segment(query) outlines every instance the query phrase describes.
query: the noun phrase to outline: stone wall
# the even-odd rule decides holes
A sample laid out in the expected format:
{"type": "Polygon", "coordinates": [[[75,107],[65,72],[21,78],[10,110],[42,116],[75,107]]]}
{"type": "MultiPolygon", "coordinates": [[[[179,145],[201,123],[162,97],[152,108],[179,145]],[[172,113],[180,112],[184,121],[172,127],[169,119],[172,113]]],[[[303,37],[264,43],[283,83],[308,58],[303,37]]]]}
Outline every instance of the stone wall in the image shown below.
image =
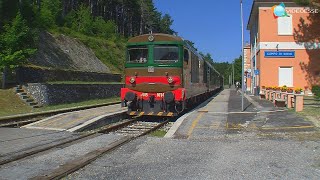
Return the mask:
{"type": "Polygon", "coordinates": [[[23,86],[23,87],[27,92],[29,94],[41,105],[51,105],[77,102],[95,99],[107,98],[112,97],[120,97],[120,90],[123,86],[123,84],[56,84],[34,83],[29,83],[23,86]]]}
{"type": "Polygon", "coordinates": [[[86,81],[105,82],[120,82],[121,80],[121,75],[119,74],[103,73],[91,72],[73,71],[61,70],[45,69],[29,67],[18,67],[16,70],[17,82],[21,84],[28,83],[37,83],[53,81],[86,81]]]}

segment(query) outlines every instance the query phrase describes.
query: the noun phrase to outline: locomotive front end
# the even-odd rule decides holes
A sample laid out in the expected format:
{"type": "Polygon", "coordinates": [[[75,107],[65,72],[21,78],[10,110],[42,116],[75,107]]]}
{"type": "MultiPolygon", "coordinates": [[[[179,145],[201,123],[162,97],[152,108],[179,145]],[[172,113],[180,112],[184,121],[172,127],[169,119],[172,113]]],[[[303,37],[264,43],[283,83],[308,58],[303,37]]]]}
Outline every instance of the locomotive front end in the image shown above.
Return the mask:
{"type": "Polygon", "coordinates": [[[127,59],[125,65],[125,87],[121,89],[121,96],[122,106],[128,106],[128,115],[172,116],[174,116],[183,111],[185,99],[185,90],[183,87],[183,72],[182,63],[183,50],[180,39],[174,36],[159,34],[152,35],[143,35],[130,39],[127,46],[127,59]]]}

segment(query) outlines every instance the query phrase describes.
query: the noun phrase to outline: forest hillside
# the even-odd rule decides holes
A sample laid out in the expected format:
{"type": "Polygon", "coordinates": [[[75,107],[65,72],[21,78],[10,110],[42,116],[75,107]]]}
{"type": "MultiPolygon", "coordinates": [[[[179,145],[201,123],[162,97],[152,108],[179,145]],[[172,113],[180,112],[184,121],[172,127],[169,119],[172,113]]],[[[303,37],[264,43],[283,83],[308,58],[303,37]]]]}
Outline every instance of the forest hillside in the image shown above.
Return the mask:
{"type": "Polygon", "coordinates": [[[0,69],[11,69],[19,65],[30,66],[34,66],[85,71],[106,72],[121,73],[123,69],[123,64],[125,56],[125,44],[128,38],[134,36],[151,32],[158,32],[171,34],[176,33],[171,29],[172,21],[170,15],[160,13],[155,7],[152,0],[125,0],[121,1],[115,0],[1,0],[0,5],[0,43],[1,47],[0,52],[1,59],[0,64],[0,69]]]}

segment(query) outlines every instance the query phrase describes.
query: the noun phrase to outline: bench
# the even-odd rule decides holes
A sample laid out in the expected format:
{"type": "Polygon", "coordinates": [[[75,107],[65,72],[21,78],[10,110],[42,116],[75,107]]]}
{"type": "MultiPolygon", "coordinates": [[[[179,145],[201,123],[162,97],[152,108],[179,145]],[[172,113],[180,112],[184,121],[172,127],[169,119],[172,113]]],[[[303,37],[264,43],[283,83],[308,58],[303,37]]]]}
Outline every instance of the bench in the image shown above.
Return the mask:
{"type": "Polygon", "coordinates": [[[285,99],[281,99],[277,98],[273,101],[275,101],[274,106],[279,107],[286,107],[286,100],[285,99]]]}
{"type": "Polygon", "coordinates": [[[274,106],[279,107],[286,107],[286,101],[287,103],[286,96],[283,97],[285,98],[282,98],[281,93],[276,93],[275,95],[274,102],[274,106]]]}
{"type": "Polygon", "coordinates": [[[266,99],[266,94],[262,92],[258,95],[260,95],[260,99],[266,99]]]}

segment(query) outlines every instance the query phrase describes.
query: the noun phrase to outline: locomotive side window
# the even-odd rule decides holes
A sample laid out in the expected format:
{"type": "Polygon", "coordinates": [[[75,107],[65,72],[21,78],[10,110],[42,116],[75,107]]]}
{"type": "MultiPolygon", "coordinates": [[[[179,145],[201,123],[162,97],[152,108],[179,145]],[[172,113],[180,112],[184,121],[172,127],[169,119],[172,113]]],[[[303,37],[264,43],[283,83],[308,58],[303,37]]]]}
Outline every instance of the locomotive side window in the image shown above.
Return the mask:
{"type": "Polygon", "coordinates": [[[179,56],[179,50],[178,46],[172,46],[164,45],[162,46],[155,46],[154,49],[154,62],[156,63],[165,64],[170,63],[174,63],[178,62],[179,56]]]}
{"type": "Polygon", "coordinates": [[[194,83],[199,83],[199,62],[200,64],[198,57],[194,54],[192,52],[191,57],[191,82],[194,83]]]}
{"type": "Polygon", "coordinates": [[[147,46],[136,46],[134,47],[129,47],[128,50],[128,62],[131,63],[146,63],[148,59],[148,50],[147,46]]]}
{"type": "Polygon", "coordinates": [[[186,49],[184,49],[184,62],[185,60],[188,64],[189,58],[189,51],[186,49]]]}

